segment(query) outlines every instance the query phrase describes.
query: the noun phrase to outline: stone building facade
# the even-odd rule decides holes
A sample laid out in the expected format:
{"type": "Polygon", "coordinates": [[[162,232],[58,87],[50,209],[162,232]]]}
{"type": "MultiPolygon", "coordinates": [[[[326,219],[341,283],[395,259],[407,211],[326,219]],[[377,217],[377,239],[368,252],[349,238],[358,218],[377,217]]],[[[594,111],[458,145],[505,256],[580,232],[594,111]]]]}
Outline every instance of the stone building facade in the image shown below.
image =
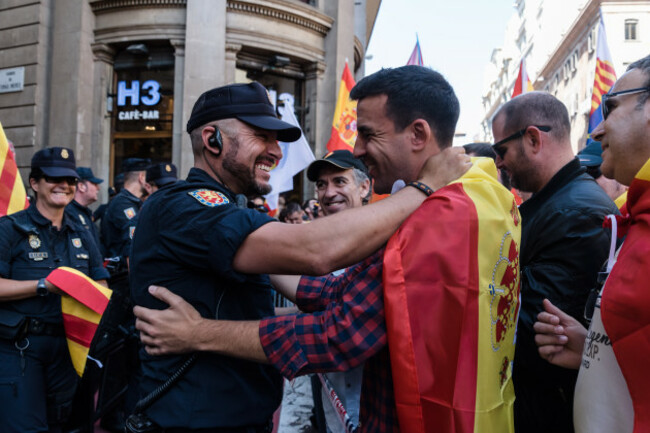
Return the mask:
{"type": "Polygon", "coordinates": [[[565,0],[561,2],[538,0],[516,0],[515,11],[507,26],[504,45],[493,51],[491,61],[487,67],[483,100],[484,117],[482,121],[481,139],[491,141],[491,118],[500,105],[510,99],[519,70],[520,59],[525,58],[527,72],[535,90],[542,90],[552,93],[567,106],[572,124],[571,140],[575,151],[580,150],[586,143],[595,71],[599,21],[602,12],[609,48],[617,75],[622,76],[628,64],[650,53],[650,0],[565,0]]]}
{"type": "Polygon", "coordinates": [[[75,151],[79,165],[90,166],[99,177],[111,180],[119,171],[121,161],[128,157],[148,157],[155,161],[173,161],[184,176],[194,162],[185,128],[194,100],[205,90],[232,82],[259,81],[270,89],[272,97],[287,91],[294,96],[297,116],[316,156],[323,155],[329,136],[339,82],[346,58],[358,80],[363,76],[365,51],[381,0],[96,0],[0,0],[0,122],[16,149],[17,160],[25,179],[31,156],[36,150],[49,146],[67,146],[75,151]]]}

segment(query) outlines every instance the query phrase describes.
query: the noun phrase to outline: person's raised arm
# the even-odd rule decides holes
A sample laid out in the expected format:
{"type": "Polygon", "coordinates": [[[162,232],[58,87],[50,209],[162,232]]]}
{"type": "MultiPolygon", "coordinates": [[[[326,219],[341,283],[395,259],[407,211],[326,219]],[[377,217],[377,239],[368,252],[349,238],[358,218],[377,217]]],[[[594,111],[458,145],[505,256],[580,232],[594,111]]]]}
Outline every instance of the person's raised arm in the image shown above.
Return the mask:
{"type": "Polygon", "coordinates": [[[289,275],[271,274],[269,276],[274,289],[280,293],[291,301],[295,303],[296,301],[296,294],[299,283],[301,277],[298,275],[289,275]]]}
{"type": "Polygon", "coordinates": [[[536,333],[535,338],[539,353],[542,358],[555,365],[566,368],[579,369],[581,362],[584,343],[587,335],[587,331],[580,322],[556,307],[547,299],[543,301],[545,311],[538,314],[537,319],[533,327],[536,333]]]}
{"type": "MultiPolygon", "coordinates": [[[[266,224],[249,235],[237,252],[233,261],[233,268],[244,273],[282,273],[291,274],[322,275],[353,264],[370,255],[385,243],[402,222],[426,199],[426,195],[415,188],[407,187],[385,199],[367,206],[348,210],[302,225],[293,225],[277,223],[266,224]]],[[[434,190],[441,188],[464,174],[472,165],[463,148],[448,148],[428,160],[418,180],[434,190]]]]}

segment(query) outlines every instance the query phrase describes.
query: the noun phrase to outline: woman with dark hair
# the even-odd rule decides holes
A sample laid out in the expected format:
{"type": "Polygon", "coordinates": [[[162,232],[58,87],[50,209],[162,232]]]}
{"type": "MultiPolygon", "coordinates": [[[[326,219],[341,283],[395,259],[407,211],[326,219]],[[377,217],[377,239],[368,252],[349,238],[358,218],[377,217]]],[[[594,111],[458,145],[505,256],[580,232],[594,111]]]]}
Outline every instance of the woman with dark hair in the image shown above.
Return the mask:
{"type": "Polygon", "coordinates": [[[78,378],[71,362],[63,326],[60,290],[45,279],[55,268],[66,266],[76,269],[105,285],[109,274],[103,267],[99,250],[90,234],[64,214],[65,207],[73,200],[78,179],[72,150],[59,147],[51,147],[36,152],[32,159],[29,183],[36,197],[28,209],[0,218],[0,328],[19,322],[23,324],[19,331],[13,335],[1,333],[0,340],[0,424],[4,432],[46,431],[59,433],[70,412],[78,378]]]}

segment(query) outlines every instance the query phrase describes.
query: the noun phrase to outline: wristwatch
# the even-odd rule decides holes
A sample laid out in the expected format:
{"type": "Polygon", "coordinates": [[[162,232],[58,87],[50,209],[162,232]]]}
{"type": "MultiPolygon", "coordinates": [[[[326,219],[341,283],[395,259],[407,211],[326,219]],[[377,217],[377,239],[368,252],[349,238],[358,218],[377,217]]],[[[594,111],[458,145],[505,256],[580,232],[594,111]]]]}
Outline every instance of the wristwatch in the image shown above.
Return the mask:
{"type": "Polygon", "coordinates": [[[38,296],[46,296],[50,293],[47,287],[45,282],[45,278],[41,278],[40,280],[39,278],[37,285],[36,292],[38,296]]]}

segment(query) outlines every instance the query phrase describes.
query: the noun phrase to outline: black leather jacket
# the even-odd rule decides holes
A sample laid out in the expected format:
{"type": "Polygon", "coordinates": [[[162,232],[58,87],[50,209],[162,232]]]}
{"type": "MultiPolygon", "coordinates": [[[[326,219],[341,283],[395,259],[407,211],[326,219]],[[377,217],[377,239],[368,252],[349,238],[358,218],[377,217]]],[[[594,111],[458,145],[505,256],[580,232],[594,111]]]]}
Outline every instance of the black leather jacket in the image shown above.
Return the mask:
{"type": "Polygon", "coordinates": [[[514,361],[514,381],[516,396],[515,410],[516,432],[557,432],[572,431],[572,397],[578,370],[569,370],[553,366],[539,356],[534,340],[533,325],[539,312],[543,310],[542,301],[547,298],[561,309],[584,323],[584,308],[589,292],[594,286],[598,272],[608,255],[610,232],[601,227],[606,214],[619,213],[614,203],[590,176],[586,174],[576,158],[563,167],[544,188],[520,206],[522,221],[522,234],[520,258],[521,280],[521,310],[518,324],[516,354],[514,361]]]}

